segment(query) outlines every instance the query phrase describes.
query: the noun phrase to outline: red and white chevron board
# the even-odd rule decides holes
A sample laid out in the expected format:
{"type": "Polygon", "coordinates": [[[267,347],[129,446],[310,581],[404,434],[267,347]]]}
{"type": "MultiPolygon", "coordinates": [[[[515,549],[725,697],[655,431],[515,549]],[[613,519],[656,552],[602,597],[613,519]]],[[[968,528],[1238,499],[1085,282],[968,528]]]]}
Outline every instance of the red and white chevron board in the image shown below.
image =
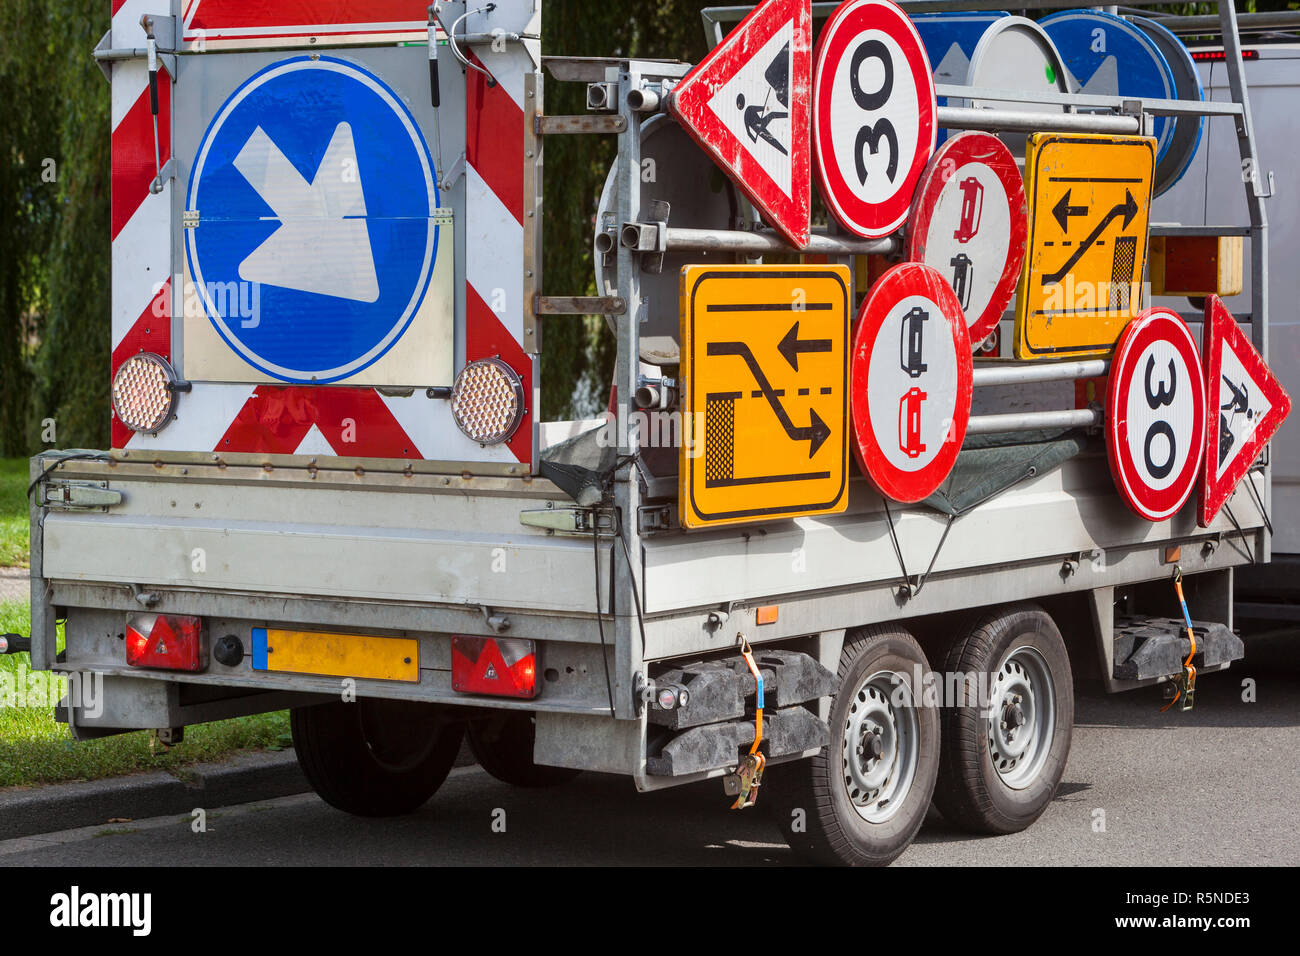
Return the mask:
{"type": "Polygon", "coordinates": [[[187,49],[194,51],[275,46],[322,45],[399,42],[423,39],[427,34],[427,1],[414,0],[183,0],[184,41],[187,49]]]}
{"type": "MultiPolygon", "coordinates": [[[[156,436],[134,434],[113,417],[112,446],[118,449],[385,458],[536,465],[535,419],[538,359],[524,348],[524,126],[525,77],[538,69],[533,46],[511,43],[502,51],[474,45],[469,54],[497,78],[493,86],[476,70],[467,75],[465,205],[455,227],[465,235],[464,351],[458,364],[498,355],[522,376],[529,411],[511,441],[485,449],[464,436],[454,424],[448,402],[432,401],[419,392],[409,398],[384,395],[372,388],[197,383],[179,401],[177,418],[156,436]]],[[[112,294],[113,374],[130,355],[147,350],[172,359],[172,288],[185,281],[183,273],[172,279],[172,194],[184,184],[170,180],[157,196],[149,192],[155,169],[147,71],[143,60],[115,61],[113,77],[113,283],[112,294]]],[[[295,10],[310,8],[317,24],[331,23],[340,38],[379,11],[394,23],[411,12],[409,2],[238,4],[221,0],[196,0],[185,7],[187,23],[217,23],[198,19],[200,13],[240,9],[240,29],[253,29],[250,10],[274,10],[267,30],[296,25],[295,10]],[[355,22],[344,22],[345,8],[355,22]]],[[[113,0],[113,44],[116,48],[144,46],[139,16],[156,8],[156,0],[113,0]]],[[[163,164],[171,156],[172,83],[160,72],[159,138],[163,164]]],[[[256,37],[257,45],[267,45],[269,35],[256,37]]]]}

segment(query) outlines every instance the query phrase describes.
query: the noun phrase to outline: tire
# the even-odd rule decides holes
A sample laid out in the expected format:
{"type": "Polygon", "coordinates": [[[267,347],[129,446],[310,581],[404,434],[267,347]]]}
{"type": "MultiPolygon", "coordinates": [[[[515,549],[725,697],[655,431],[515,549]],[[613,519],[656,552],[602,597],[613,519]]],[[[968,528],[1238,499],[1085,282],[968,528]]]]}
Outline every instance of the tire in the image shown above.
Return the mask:
{"type": "Polygon", "coordinates": [[[412,813],[426,803],[444,782],[456,758],[463,736],[463,723],[449,719],[447,708],[421,702],[363,699],[353,703],[338,701],[291,709],[291,730],[299,764],[315,792],[332,807],[362,817],[388,817],[412,813]]]}
{"type": "Polygon", "coordinates": [[[786,839],[798,855],[812,862],[837,865],[888,865],[909,846],[926,817],[937,778],[939,758],[939,717],[936,707],[924,700],[921,688],[913,688],[915,674],[929,672],[923,650],[910,633],[898,626],[875,625],[853,631],[846,637],[838,671],[840,689],[832,701],[830,713],[830,744],[813,758],[771,768],[761,790],[786,839]],[[907,706],[894,707],[891,698],[908,700],[907,706]],[[864,757],[863,747],[875,750],[875,758],[864,757]],[[849,758],[859,761],[851,769],[849,758]]]}
{"type": "Polygon", "coordinates": [[[535,788],[551,787],[566,783],[580,774],[579,770],[538,765],[533,760],[535,737],[535,715],[527,712],[509,712],[504,717],[494,716],[471,721],[467,733],[470,746],[479,763],[491,776],[505,783],[520,787],[535,788]]]}
{"type": "Polygon", "coordinates": [[[945,672],[975,675],[989,696],[971,706],[943,708],[940,772],[934,802],[949,822],[972,833],[1007,834],[1025,830],[1045,811],[1057,791],[1070,751],[1074,710],[1072,674],[1064,641],[1050,614],[1035,604],[1018,604],[981,615],[951,647],[945,664],[945,672]]]}

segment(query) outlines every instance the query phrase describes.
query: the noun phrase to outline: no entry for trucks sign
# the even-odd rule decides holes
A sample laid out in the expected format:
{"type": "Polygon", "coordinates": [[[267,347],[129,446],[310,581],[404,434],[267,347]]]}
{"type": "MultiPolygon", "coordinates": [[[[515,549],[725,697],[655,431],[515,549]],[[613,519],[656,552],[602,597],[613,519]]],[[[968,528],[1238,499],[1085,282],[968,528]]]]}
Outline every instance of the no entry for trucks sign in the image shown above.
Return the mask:
{"type": "Polygon", "coordinates": [[[1146,262],[1150,197],[1157,142],[1151,137],[1042,133],[1031,135],[1025,163],[1026,189],[1029,206],[1029,236],[1025,267],[1019,284],[1015,331],[1016,358],[1104,356],[1109,353],[1119,334],[1140,308],[1140,284],[1146,262]]]}
{"type": "Polygon", "coordinates": [[[926,265],[906,262],[886,272],[872,288],[861,309],[855,333],[852,360],[852,415],[858,462],[866,475],[882,494],[901,502],[918,502],[933,493],[949,475],[964,439],[971,408],[973,367],[969,337],[956,295],[944,276],[926,265]]]}
{"type": "Polygon", "coordinates": [[[964,313],[973,348],[980,345],[997,326],[1017,287],[1024,258],[1026,238],[1026,208],[1022,178],[1013,156],[998,138],[984,132],[964,132],[946,141],[930,161],[913,200],[904,258],[929,265],[949,279],[964,313]]]}
{"type": "Polygon", "coordinates": [[[811,92],[811,0],[768,0],[757,7],[681,81],[669,98],[669,108],[686,129],[744,191],[767,220],[797,247],[809,242],[811,196],[809,122],[811,92]]]}
{"type": "Polygon", "coordinates": [[[1208,527],[1290,412],[1293,401],[1239,327],[1231,313],[1216,295],[1207,297],[1202,343],[1208,401],[1205,460],[1200,487],[1198,517],[1201,527],[1208,527]]]}
{"type": "Polygon", "coordinates": [[[891,234],[906,218],[913,193],[936,142],[934,84],[924,46],[907,16],[891,0],[847,0],[835,10],[820,35],[816,51],[813,128],[818,182],[828,207],[843,226],[860,237],[875,238],[891,234]]]}
{"type": "Polygon", "coordinates": [[[849,273],[846,266],[774,266],[690,266],[683,271],[681,328],[683,445],[680,456],[680,514],[684,528],[840,512],[847,506],[849,273]]]}
{"type": "Polygon", "coordinates": [[[1152,522],[1164,520],[1176,513],[1187,500],[1197,480],[1204,447],[1206,419],[1205,389],[1200,357],[1189,330],[1176,313],[1164,308],[1147,309],[1124,330],[1114,351],[1109,379],[1106,412],[1106,441],[1111,472],[1122,496],[1135,513],[1152,522]]]}

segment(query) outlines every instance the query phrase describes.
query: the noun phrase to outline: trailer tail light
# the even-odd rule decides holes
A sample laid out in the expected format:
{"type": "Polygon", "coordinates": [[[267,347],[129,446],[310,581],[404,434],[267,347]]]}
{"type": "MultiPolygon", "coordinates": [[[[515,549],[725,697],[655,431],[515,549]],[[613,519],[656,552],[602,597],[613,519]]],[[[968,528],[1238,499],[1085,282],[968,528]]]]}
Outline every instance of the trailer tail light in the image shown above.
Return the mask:
{"type": "Polygon", "coordinates": [[[202,618],[193,616],[144,614],[132,616],[128,619],[125,636],[127,664],[133,667],[151,668],[193,672],[201,671],[205,665],[202,618]]]}
{"type": "Polygon", "coordinates": [[[531,699],[537,695],[535,641],[519,639],[485,638],[457,635],[452,637],[452,682],[456,692],[531,699]]]}
{"type": "Polygon", "coordinates": [[[140,433],[156,433],[169,423],[174,415],[178,388],[175,374],[166,360],[152,353],[139,353],[128,358],[119,368],[113,379],[111,390],[113,408],[119,420],[131,430],[140,433]]]}
{"type": "Polygon", "coordinates": [[[499,444],[509,439],[518,428],[526,412],[525,393],[520,377],[512,368],[499,358],[487,358],[470,363],[456,376],[451,401],[452,412],[457,425],[466,436],[484,446],[499,444]]]}

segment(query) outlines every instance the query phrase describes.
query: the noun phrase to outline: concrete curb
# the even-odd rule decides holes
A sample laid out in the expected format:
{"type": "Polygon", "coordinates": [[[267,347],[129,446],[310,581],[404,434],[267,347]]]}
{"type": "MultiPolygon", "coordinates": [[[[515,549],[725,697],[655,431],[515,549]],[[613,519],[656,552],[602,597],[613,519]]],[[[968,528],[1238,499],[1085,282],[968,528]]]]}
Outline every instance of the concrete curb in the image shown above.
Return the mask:
{"type": "MultiPolygon", "coordinates": [[[[166,815],[191,813],[195,808],[217,808],[308,792],[311,788],[300,769],[293,749],[277,752],[243,752],[223,761],[191,765],[180,769],[183,779],[164,770],[92,781],[0,790],[0,841],[96,825],[115,826],[108,821],[115,819],[137,820],[166,815]]],[[[473,766],[476,761],[466,741],[456,759],[454,767],[473,766]]]]}
{"type": "Polygon", "coordinates": [[[102,824],[109,826],[109,819],[139,819],[172,814],[188,814],[197,807],[208,809],[301,793],[311,789],[299,768],[293,750],[277,752],[247,752],[220,762],[193,765],[180,771],[185,779],[161,771],[90,781],[0,791],[0,840],[102,824]]]}

